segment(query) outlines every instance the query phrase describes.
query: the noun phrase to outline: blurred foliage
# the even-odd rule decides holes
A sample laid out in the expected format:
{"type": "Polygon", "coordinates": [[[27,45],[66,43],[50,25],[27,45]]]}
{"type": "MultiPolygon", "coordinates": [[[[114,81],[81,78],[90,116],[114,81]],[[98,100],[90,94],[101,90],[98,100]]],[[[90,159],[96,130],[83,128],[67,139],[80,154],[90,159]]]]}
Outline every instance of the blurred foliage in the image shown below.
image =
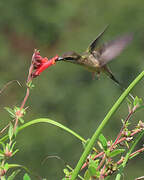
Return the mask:
{"type": "MultiPolygon", "coordinates": [[[[132,44],[113,62],[110,65],[117,78],[127,87],[128,85],[144,67],[143,55],[144,41],[144,22],[143,24],[144,9],[142,0],[134,1],[128,0],[122,1],[74,0],[43,0],[39,1],[33,0],[16,0],[10,1],[0,1],[1,16],[0,21],[0,87],[10,80],[17,79],[24,86],[22,88],[15,84],[6,89],[0,97],[1,102],[0,106],[1,114],[1,128],[9,121],[8,116],[2,107],[19,105],[24,95],[25,89],[25,81],[34,47],[40,49],[43,56],[51,57],[57,54],[61,55],[64,52],[74,50],[81,52],[85,50],[89,44],[108,23],[110,25],[108,30],[103,37],[105,41],[113,39],[114,37],[127,32],[134,32],[134,39],[132,44]]],[[[52,67],[35,80],[36,87],[31,91],[31,95],[27,104],[28,108],[27,121],[41,117],[49,117],[71,128],[86,138],[91,136],[100,122],[116,100],[121,95],[121,90],[109,79],[103,75],[97,80],[92,80],[90,73],[81,68],[74,65],[59,62],[55,67],[52,67]]],[[[48,159],[44,165],[41,164],[42,160],[49,155],[58,155],[66,162],[74,166],[83,150],[81,144],[75,139],[61,130],[51,126],[46,126],[42,124],[27,129],[20,134],[17,140],[19,144],[20,152],[17,153],[17,159],[11,160],[17,162],[26,166],[38,174],[49,179],[58,179],[63,176],[64,163],[56,159],[48,159]]],[[[105,128],[105,135],[107,139],[115,136],[121,125],[120,119],[125,117],[127,113],[127,108],[125,102],[113,117],[109,126],[105,128]]],[[[125,179],[130,180],[142,175],[143,172],[142,157],[139,156],[136,160],[131,160],[125,179]]],[[[142,81],[132,93],[143,98],[144,87],[142,81]]],[[[141,119],[143,113],[141,113],[131,120],[137,121],[141,119]]]]}

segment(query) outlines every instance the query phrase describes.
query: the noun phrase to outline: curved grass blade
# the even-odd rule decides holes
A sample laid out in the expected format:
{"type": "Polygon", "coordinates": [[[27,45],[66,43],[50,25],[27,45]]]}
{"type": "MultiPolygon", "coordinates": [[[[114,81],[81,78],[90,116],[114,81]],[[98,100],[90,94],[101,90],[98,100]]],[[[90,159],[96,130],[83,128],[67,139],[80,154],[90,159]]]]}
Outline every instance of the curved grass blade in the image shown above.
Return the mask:
{"type": "MultiPolygon", "coordinates": [[[[28,122],[18,128],[18,132],[29,126],[39,123],[46,123],[51,124],[60,128],[66,131],[74,136],[78,139],[85,143],[86,141],[85,139],[78,134],[72,130],[61,124],[53,120],[46,118],[38,118],[40,119],[36,119],[28,122]]],[[[0,142],[3,142],[7,140],[8,139],[8,135],[5,136],[0,139],[0,142]]]]}
{"type": "Polygon", "coordinates": [[[86,142],[86,140],[78,134],[72,130],[61,124],[53,120],[46,118],[40,118],[38,119],[37,119],[30,121],[27,123],[26,123],[23,125],[19,127],[18,132],[27,127],[38,123],[46,123],[51,124],[60,128],[75,136],[77,138],[83,142],[86,142]]]}

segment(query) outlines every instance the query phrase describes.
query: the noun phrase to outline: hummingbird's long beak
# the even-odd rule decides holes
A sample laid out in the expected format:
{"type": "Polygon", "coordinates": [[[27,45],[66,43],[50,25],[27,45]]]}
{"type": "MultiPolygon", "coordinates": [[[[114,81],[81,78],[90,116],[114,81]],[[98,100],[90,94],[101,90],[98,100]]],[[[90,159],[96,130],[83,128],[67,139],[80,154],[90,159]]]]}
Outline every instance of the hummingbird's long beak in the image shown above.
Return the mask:
{"type": "Polygon", "coordinates": [[[59,56],[58,61],[62,61],[69,62],[76,63],[77,61],[81,56],[78,54],[72,51],[73,52],[69,52],[62,54],[64,55],[59,56]]]}
{"type": "Polygon", "coordinates": [[[57,60],[57,61],[61,61],[65,59],[66,58],[64,58],[60,56],[59,56],[57,60]]]}
{"type": "Polygon", "coordinates": [[[72,57],[65,57],[59,56],[61,57],[58,57],[57,61],[71,61],[76,60],[72,57]]]}

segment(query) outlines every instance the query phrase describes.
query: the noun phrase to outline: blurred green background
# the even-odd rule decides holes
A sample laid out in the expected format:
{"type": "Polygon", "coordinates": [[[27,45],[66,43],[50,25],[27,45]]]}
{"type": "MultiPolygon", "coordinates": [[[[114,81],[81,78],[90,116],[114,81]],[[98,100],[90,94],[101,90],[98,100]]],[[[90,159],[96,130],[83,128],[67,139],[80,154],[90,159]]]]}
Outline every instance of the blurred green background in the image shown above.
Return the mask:
{"type": "MultiPolygon", "coordinates": [[[[67,51],[74,50],[80,53],[84,51],[92,40],[103,30],[106,25],[110,25],[103,38],[105,41],[113,39],[115,37],[128,32],[134,32],[134,39],[131,45],[118,57],[109,65],[116,77],[127,87],[132,80],[143,70],[144,66],[144,4],[143,0],[134,1],[128,0],[122,1],[112,0],[108,1],[102,0],[93,0],[89,1],[85,0],[43,0],[39,1],[35,0],[20,0],[4,1],[0,0],[0,7],[0,88],[9,81],[16,79],[24,86],[20,87],[15,83],[8,87],[0,96],[1,128],[9,122],[10,118],[3,108],[6,106],[19,106],[25,94],[25,83],[34,48],[41,49],[41,55],[49,57],[55,56],[56,54],[60,55],[67,51]]],[[[29,106],[25,120],[27,122],[33,119],[43,117],[47,117],[61,123],[75,131],[85,138],[90,138],[108,111],[121,94],[120,88],[116,85],[105,75],[101,75],[100,80],[92,80],[91,74],[80,67],[70,64],[60,62],[50,68],[32,82],[37,86],[33,89],[26,105],[29,106]]],[[[54,158],[48,159],[42,166],[42,161],[48,156],[58,156],[73,167],[75,166],[83,150],[81,142],[67,133],[53,126],[46,124],[40,124],[26,129],[18,135],[17,140],[19,151],[15,157],[10,160],[10,162],[17,163],[24,165],[37,174],[48,179],[53,180],[62,179],[65,165],[62,161],[54,158]]],[[[109,140],[114,138],[119,131],[121,126],[121,119],[126,117],[127,113],[127,105],[125,101],[112,118],[109,124],[104,129],[103,133],[109,140]]],[[[143,175],[144,169],[144,160],[142,155],[130,161],[128,166],[124,175],[124,179],[130,180],[143,175]]],[[[143,98],[144,90],[143,79],[134,89],[132,93],[143,98]]],[[[135,114],[132,120],[136,124],[140,119],[143,120],[143,112],[135,114]]]]}

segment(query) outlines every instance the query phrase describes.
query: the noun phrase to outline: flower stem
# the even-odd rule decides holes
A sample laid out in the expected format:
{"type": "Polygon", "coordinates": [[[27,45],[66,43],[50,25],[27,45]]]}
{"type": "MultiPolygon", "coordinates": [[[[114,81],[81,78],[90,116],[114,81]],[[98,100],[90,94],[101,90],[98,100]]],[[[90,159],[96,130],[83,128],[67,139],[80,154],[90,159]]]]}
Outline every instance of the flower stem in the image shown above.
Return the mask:
{"type": "Polygon", "coordinates": [[[127,122],[133,114],[134,112],[135,111],[131,111],[131,113],[130,111],[124,122],[122,128],[121,128],[119,133],[116,139],[112,145],[110,149],[110,150],[113,149],[113,148],[117,143],[121,136],[127,122]]]}
{"type": "MultiPolygon", "coordinates": [[[[23,101],[22,102],[20,108],[20,113],[22,109],[23,109],[28,98],[30,93],[30,87],[27,86],[26,94],[23,101]]],[[[29,70],[27,79],[27,83],[30,83],[28,82],[32,81],[32,77],[31,76],[33,69],[33,64],[31,64],[29,70]]],[[[18,123],[18,119],[19,120],[17,116],[15,120],[14,131],[15,131],[17,127],[18,123]]],[[[32,57],[33,59],[33,56],[32,57]]]]}

